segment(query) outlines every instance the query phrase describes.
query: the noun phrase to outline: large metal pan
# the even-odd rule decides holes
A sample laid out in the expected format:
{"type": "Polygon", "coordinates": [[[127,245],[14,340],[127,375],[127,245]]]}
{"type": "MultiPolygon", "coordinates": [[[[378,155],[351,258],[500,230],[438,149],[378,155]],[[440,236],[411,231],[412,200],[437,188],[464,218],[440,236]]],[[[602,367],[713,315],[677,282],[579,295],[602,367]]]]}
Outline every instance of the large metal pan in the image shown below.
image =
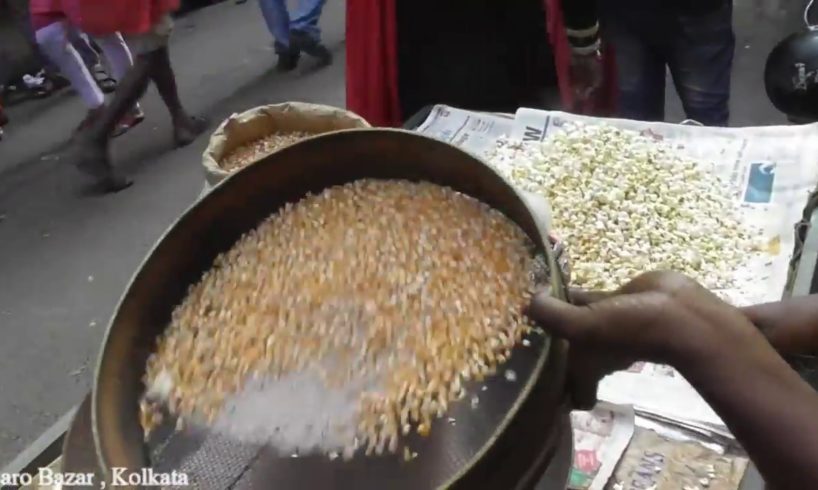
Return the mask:
{"type": "MultiPolygon", "coordinates": [[[[367,129],[341,131],[311,138],[283,150],[231,176],[188,210],[164,235],[137,272],[117,308],[107,332],[97,370],[93,396],[93,429],[100,465],[110,477],[112,468],[119,467],[134,471],[153,466],[168,470],[187,466],[185,454],[207,446],[202,430],[187,431],[160,443],[143,441],[143,432],[138,421],[138,401],[144,389],[141,379],[147,358],[170,319],[171,312],[220,252],[225,251],[242,235],[285,204],[328,187],[364,178],[424,180],[448,186],[485,202],[514,220],[548,259],[553,293],[565,299],[561,274],[554,261],[543,224],[538,221],[520,194],[491,168],[478,159],[446,143],[403,130],[367,129]]],[[[517,372],[517,381],[511,384],[500,374],[479,385],[470,386],[480,401],[474,409],[468,398],[450,409],[456,425],[444,419],[436,421],[429,438],[411,441],[419,456],[409,464],[397,456],[369,458],[360,455],[347,462],[317,456],[294,458],[278,456],[269,448],[252,448],[245,462],[209,462],[222,476],[231,471],[232,488],[293,488],[416,489],[446,487],[511,489],[532,487],[553,454],[564,388],[566,347],[564,342],[533,334],[530,347],[516,347],[506,367],[517,372]]],[[[230,457],[246,453],[246,446],[226,451],[230,457]]],[[[213,488],[222,484],[199,482],[199,487],[213,488]]]]}

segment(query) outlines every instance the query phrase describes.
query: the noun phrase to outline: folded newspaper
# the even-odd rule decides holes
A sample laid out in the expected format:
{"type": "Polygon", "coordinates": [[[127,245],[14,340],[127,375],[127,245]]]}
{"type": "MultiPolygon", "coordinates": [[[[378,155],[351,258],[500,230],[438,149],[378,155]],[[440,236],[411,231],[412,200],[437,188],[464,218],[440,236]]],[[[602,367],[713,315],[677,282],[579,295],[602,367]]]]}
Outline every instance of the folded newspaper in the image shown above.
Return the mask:
{"type": "Polygon", "coordinates": [[[593,411],[587,412],[574,411],[571,415],[571,422],[573,430],[574,458],[568,486],[573,490],[603,490],[611,477],[622,455],[629,444],[634,433],[634,413],[632,407],[601,403],[593,411]]]}
{"type": "Polygon", "coordinates": [[[725,455],[696,443],[671,440],[653,431],[637,429],[627,451],[605,489],[612,490],[736,490],[740,485],[748,464],[747,458],[733,455],[725,455]]]}
{"type": "MultiPolygon", "coordinates": [[[[818,182],[818,125],[721,128],[588,117],[559,112],[520,108],[514,116],[472,112],[445,106],[436,106],[417,131],[454,144],[481,157],[487,157],[502,138],[537,144],[574,121],[589,124],[607,124],[652,135],[692,158],[713,163],[708,169],[729,184],[746,217],[759,226],[764,240],[777,244],[762,261],[753,261],[736,273],[741,285],[726,295],[736,304],[743,305],[777,300],[784,296],[790,259],[794,248],[793,227],[801,218],[810,193],[818,182]],[[767,191],[761,203],[753,193],[762,178],[767,191]]],[[[676,425],[708,437],[731,437],[723,422],[682,376],[672,368],[645,363],[607,377],[600,385],[599,398],[612,403],[633,405],[639,415],[652,420],[676,425]]]]}

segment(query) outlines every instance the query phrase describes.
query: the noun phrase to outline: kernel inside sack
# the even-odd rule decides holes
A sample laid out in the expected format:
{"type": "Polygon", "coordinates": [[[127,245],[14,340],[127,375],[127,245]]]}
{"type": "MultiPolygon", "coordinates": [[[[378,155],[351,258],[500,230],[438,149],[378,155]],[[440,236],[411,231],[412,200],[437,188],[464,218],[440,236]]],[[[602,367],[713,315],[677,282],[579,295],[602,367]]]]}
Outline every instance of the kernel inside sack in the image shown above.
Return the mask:
{"type": "Polygon", "coordinates": [[[701,163],[687,157],[666,145],[633,131],[622,130],[605,124],[593,125],[576,124],[552,135],[541,144],[502,140],[488,156],[490,163],[520,188],[546,197],[551,204],[555,230],[564,240],[570,251],[573,284],[580,287],[598,289],[615,289],[640,273],[661,269],[685,273],[715,291],[734,288],[737,271],[758,249],[754,231],[741,220],[738,207],[728,187],[716,176],[702,170],[701,163]]]}
{"type": "Polygon", "coordinates": [[[234,149],[222,158],[219,164],[224,170],[231,171],[236,171],[300,140],[312,135],[311,133],[302,131],[279,131],[239,146],[234,149]]]}
{"type": "Polygon", "coordinates": [[[172,319],[148,361],[144,381],[148,388],[141,404],[142,423],[147,433],[159,422],[160,403],[173,415],[230,429],[296,454],[315,451],[350,456],[359,448],[369,453],[398,452],[402,436],[414,431],[427,436],[434,419],[443,416],[450,405],[466,397],[465,382],[494,374],[530,327],[522,312],[544,269],[525,233],[501,213],[470,197],[438,185],[403,181],[362,180],[333,188],[288,205],[241,238],[230,250],[220,256],[172,314],[172,319]],[[252,401],[268,419],[254,424],[247,408],[252,401]],[[273,401],[245,393],[250,389],[271,390],[273,401]]]}

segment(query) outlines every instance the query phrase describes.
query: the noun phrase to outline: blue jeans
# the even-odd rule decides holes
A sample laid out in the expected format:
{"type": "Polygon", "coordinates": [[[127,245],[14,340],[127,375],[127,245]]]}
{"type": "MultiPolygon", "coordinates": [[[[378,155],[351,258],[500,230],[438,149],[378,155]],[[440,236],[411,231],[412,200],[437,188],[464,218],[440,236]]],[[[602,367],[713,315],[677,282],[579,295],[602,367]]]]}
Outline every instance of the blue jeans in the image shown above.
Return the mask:
{"type": "Polygon", "coordinates": [[[614,48],[618,73],[619,115],[625,118],[652,121],[664,121],[666,66],[670,73],[687,117],[711,126],[726,126],[729,119],[729,103],[731,72],[735,45],[735,39],[732,27],[732,3],[727,1],[723,7],[709,13],[684,15],[667,8],[657,7],[627,8],[627,0],[605,10],[603,16],[604,35],[614,48]]]}
{"type": "Polygon", "coordinates": [[[268,28],[275,40],[276,52],[288,51],[290,44],[290,31],[294,30],[302,32],[315,41],[320,41],[320,30],[318,23],[325,0],[300,0],[294,14],[290,16],[285,0],[259,0],[262,13],[268,28]]]}

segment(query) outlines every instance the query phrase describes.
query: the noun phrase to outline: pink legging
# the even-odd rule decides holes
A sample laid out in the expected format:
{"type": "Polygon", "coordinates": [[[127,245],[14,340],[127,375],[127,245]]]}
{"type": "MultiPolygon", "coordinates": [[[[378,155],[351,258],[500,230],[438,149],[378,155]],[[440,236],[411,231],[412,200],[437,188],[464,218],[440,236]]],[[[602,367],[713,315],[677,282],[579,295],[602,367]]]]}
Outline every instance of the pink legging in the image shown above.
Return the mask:
{"type": "MultiPolygon", "coordinates": [[[[68,30],[74,28],[64,20],[60,20],[37,29],[35,34],[36,40],[43,52],[60,70],[80,96],[89,109],[94,109],[104,105],[104,96],[91,73],[83,62],[79,54],[69,41],[68,30]]],[[[123,38],[118,32],[107,36],[93,38],[102,50],[110,66],[113,78],[120,81],[134,63],[129,49],[123,38]]]]}

